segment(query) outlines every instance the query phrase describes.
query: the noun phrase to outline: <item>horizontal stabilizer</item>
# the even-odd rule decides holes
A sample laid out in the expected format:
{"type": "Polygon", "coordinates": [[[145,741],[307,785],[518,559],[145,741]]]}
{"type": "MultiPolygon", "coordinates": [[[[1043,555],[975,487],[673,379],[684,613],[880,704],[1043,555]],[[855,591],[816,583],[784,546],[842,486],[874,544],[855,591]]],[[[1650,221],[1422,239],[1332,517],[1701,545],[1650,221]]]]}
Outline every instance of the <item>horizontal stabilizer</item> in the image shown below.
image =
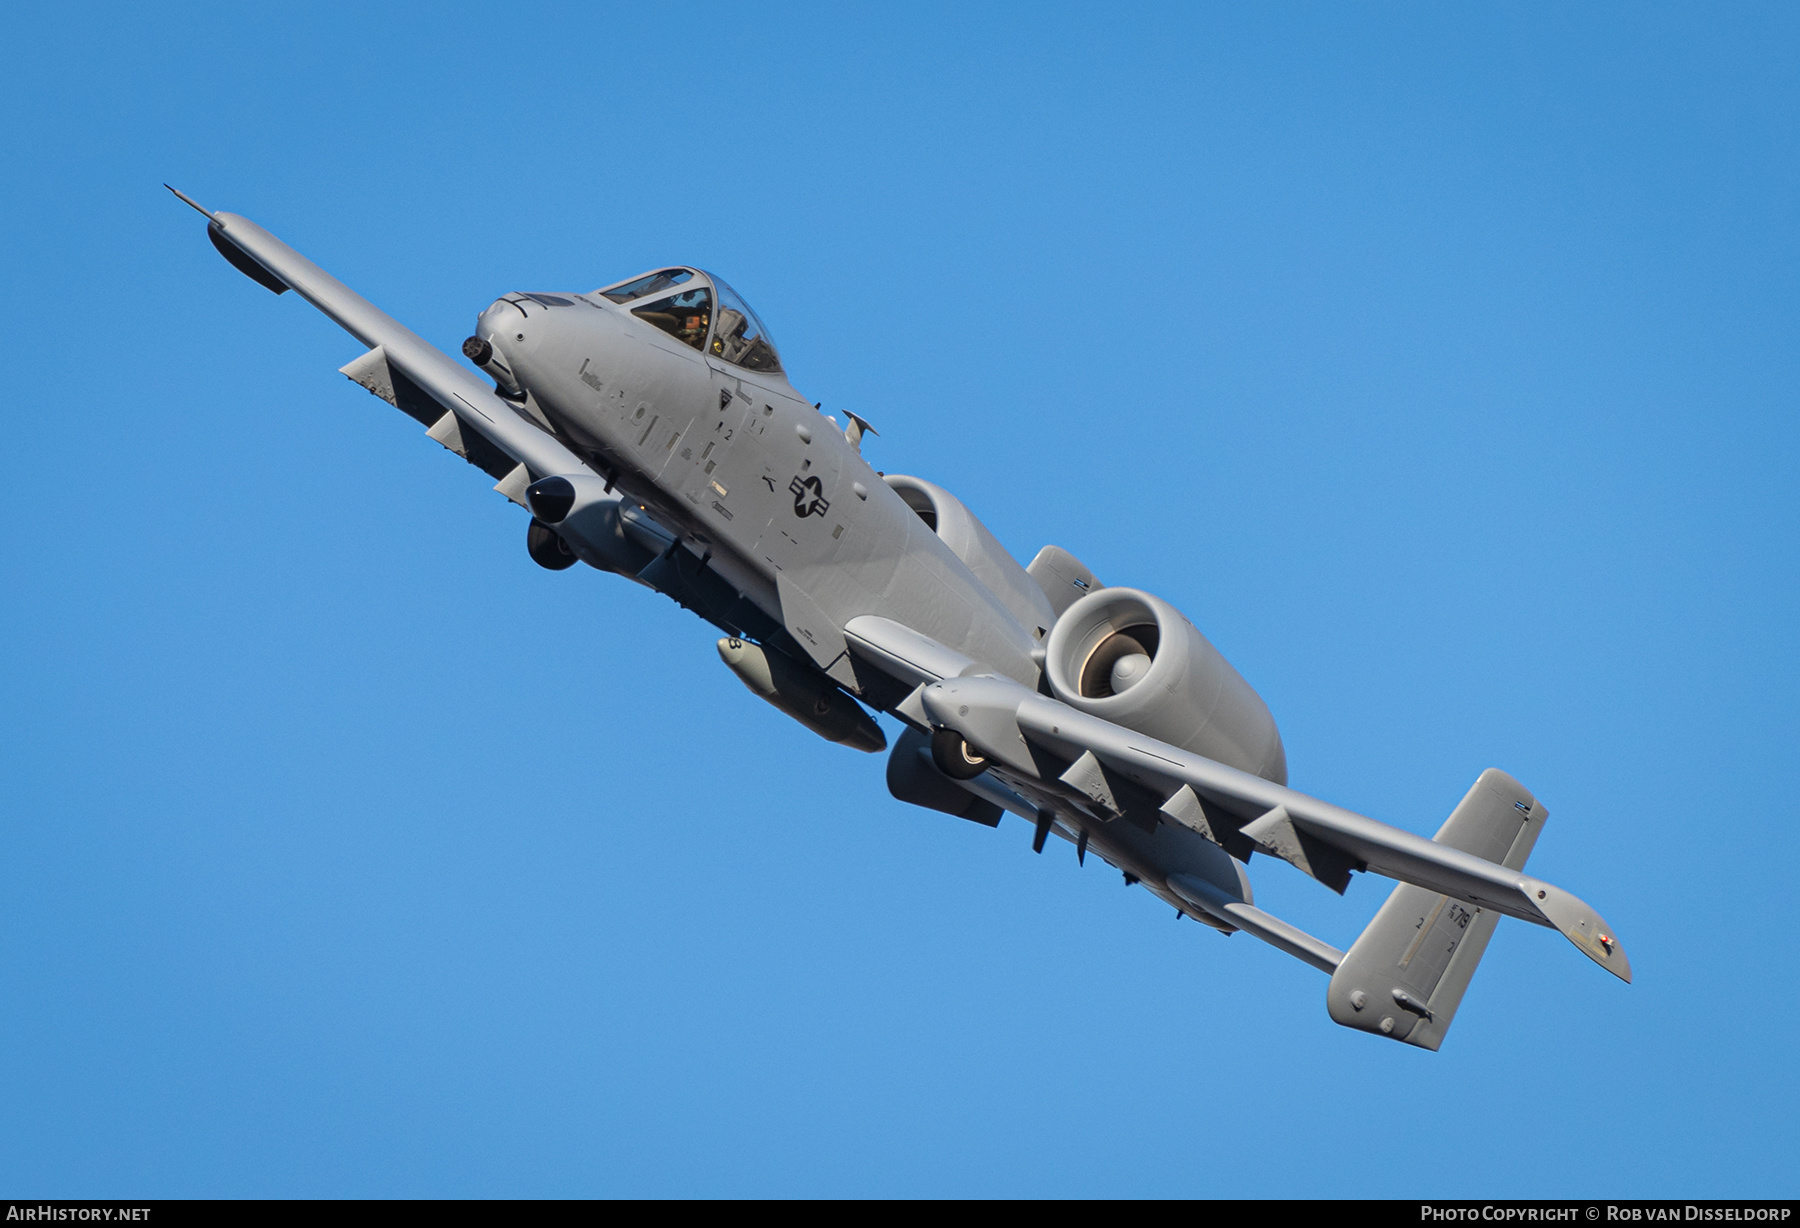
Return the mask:
{"type": "Polygon", "coordinates": [[[1262,940],[1328,973],[1334,972],[1344,958],[1344,953],[1309,934],[1241,900],[1233,899],[1217,887],[1196,876],[1177,874],[1166,879],[1169,889],[1180,898],[1216,919],[1262,940]]]}

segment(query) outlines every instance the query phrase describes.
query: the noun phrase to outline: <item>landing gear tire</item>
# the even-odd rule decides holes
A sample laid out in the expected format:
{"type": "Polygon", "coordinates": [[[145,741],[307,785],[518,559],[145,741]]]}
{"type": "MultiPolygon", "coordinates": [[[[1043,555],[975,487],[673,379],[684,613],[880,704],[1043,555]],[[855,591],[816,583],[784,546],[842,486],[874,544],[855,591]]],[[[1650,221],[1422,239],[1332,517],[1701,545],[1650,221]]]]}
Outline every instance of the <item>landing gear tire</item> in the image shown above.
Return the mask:
{"type": "Polygon", "coordinates": [[[991,761],[974,750],[955,729],[944,728],[934,731],[931,740],[931,753],[934,764],[944,775],[956,780],[968,780],[979,776],[991,766],[991,761]]]}
{"type": "Polygon", "coordinates": [[[527,545],[528,552],[533,561],[546,569],[555,570],[567,569],[580,561],[554,529],[533,517],[528,528],[527,545]]]}

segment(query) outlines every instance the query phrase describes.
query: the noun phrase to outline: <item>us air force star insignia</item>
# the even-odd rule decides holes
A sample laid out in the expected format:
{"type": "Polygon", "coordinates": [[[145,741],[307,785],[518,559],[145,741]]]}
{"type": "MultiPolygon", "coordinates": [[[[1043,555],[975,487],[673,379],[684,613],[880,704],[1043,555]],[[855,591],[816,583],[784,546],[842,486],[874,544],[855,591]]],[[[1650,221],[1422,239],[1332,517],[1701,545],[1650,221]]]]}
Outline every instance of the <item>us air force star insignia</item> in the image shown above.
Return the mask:
{"type": "Polygon", "coordinates": [[[813,515],[824,516],[830,505],[828,500],[823,497],[822,481],[816,476],[809,476],[803,479],[795,475],[788,488],[795,498],[794,510],[797,517],[803,518],[813,515]]]}

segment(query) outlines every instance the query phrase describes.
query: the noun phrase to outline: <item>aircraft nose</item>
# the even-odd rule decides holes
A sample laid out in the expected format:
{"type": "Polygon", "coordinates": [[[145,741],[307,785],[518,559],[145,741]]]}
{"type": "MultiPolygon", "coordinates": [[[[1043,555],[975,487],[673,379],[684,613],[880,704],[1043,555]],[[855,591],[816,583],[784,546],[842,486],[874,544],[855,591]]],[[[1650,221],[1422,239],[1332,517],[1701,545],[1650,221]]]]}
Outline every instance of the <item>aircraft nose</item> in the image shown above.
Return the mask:
{"type": "Polygon", "coordinates": [[[505,295],[494,302],[478,316],[476,332],[463,342],[463,354],[494,379],[504,393],[515,396],[521,394],[525,386],[529,357],[541,335],[545,312],[541,308],[534,312],[529,301],[521,302],[523,295],[505,295]]]}
{"type": "Polygon", "coordinates": [[[523,296],[509,295],[498,299],[479,315],[474,340],[485,341],[504,357],[527,345],[532,335],[532,316],[517,300],[523,296]]]}
{"type": "Polygon", "coordinates": [[[540,351],[545,362],[553,364],[555,355],[564,354],[579,340],[591,344],[593,329],[605,319],[604,313],[583,307],[580,296],[563,293],[516,292],[501,296],[478,315],[476,333],[464,343],[464,355],[495,379],[503,394],[516,398],[547,375],[547,370],[536,370],[540,351]]]}

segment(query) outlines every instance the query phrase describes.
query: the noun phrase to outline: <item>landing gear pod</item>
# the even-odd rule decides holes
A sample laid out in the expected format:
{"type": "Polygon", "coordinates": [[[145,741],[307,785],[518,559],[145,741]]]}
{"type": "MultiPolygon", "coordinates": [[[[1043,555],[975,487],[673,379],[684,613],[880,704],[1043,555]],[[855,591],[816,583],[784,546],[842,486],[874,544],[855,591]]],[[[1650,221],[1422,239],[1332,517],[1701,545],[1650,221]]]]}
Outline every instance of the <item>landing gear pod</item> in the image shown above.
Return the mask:
{"type": "Polygon", "coordinates": [[[935,767],[935,757],[929,748],[930,738],[923,732],[910,728],[902,732],[891,753],[886,774],[887,785],[891,794],[900,801],[949,814],[991,827],[998,826],[1003,812],[999,806],[956,784],[935,767]]]}
{"type": "Polygon", "coordinates": [[[932,734],[930,748],[933,763],[944,775],[956,780],[971,780],[985,772],[991,765],[991,761],[972,747],[956,729],[940,728],[932,734]]]}
{"type": "MultiPolygon", "coordinates": [[[[529,485],[524,496],[534,516],[534,535],[540,526],[555,536],[569,555],[602,570],[634,577],[656,556],[627,533],[621,496],[606,489],[606,483],[591,475],[551,475],[529,485]]],[[[532,557],[546,567],[568,566],[544,561],[534,546],[532,557]]],[[[552,549],[549,558],[559,557],[552,549]]]]}
{"type": "Polygon", "coordinates": [[[527,549],[532,560],[542,567],[555,571],[567,569],[580,561],[560,535],[552,528],[534,517],[530,522],[527,533],[527,549]]]}

